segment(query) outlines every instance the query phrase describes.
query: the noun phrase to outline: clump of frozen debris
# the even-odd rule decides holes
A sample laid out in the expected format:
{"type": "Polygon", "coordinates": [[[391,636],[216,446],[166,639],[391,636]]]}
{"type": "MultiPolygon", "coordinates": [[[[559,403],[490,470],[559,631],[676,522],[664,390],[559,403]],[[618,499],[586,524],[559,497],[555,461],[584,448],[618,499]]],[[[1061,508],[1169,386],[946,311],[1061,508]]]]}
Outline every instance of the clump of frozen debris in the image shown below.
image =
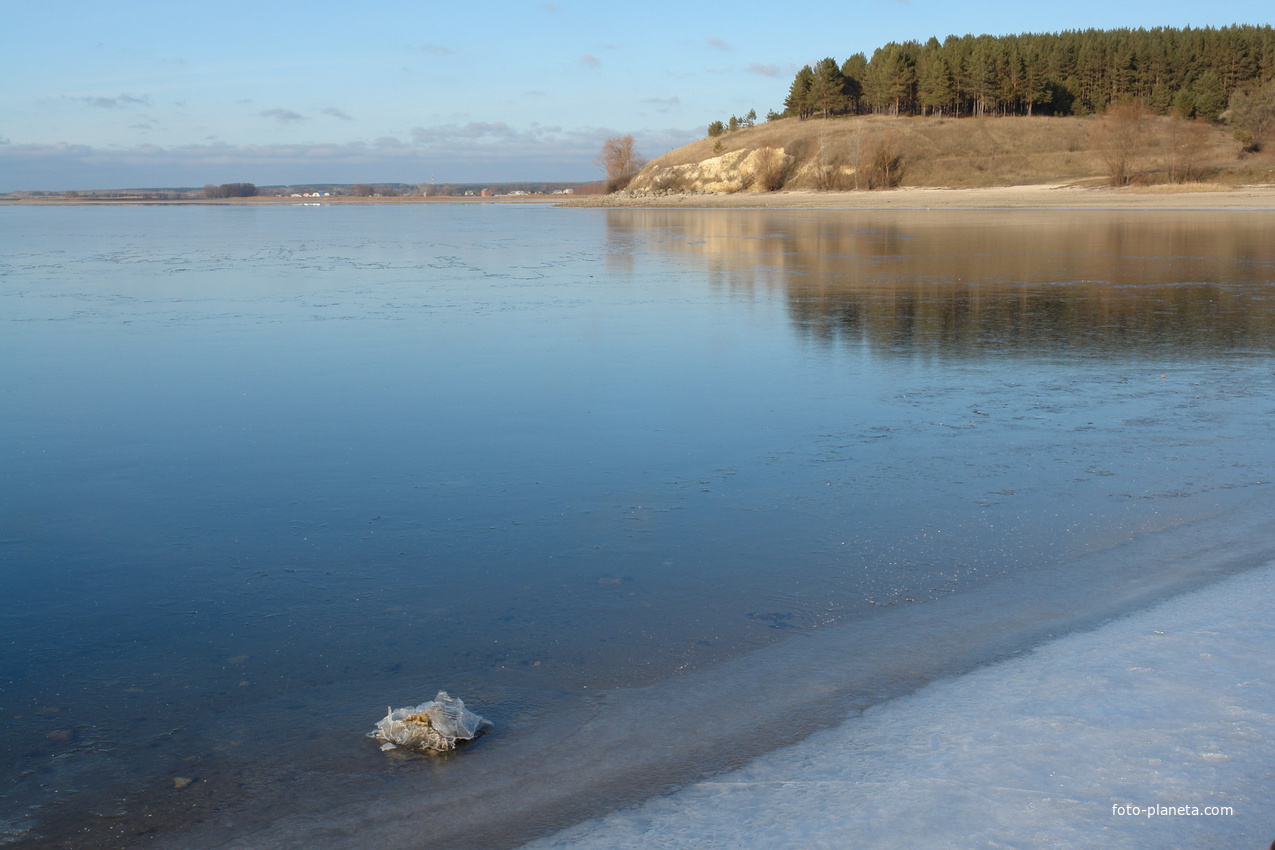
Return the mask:
{"type": "Polygon", "coordinates": [[[459,741],[471,740],[491,728],[492,723],[467,709],[461,699],[452,697],[441,690],[434,699],[416,706],[388,710],[386,717],[379,721],[368,737],[383,741],[381,750],[392,750],[399,746],[424,751],[447,751],[453,749],[459,741]]]}

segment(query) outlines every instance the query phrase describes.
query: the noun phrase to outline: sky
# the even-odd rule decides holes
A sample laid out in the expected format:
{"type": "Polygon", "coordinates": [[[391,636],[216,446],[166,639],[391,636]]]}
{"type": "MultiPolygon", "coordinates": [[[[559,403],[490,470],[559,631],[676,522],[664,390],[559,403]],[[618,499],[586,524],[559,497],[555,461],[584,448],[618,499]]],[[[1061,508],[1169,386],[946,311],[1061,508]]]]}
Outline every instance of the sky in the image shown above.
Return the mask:
{"type": "Polygon", "coordinates": [[[1053,32],[1071,29],[1272,23],[1270,1],[1226,0],[1205,4],[1183,0],[1041,4],[991,0],[970,5],[938,0],[852,0],[787,4],[752,0],[625,3],[533,0],[439,1],[200,0],[179,4],[149,0],[0,0],[0,22],[7,36],[0,69],[0,191],[198,186],[225,183],[588,181],[602,176],[594,160],[605,138],[632,133],[639,153],[652,158],[701,137],[712,120],[780,109],[793,75],[802,64],[873,50],[886,43],[954,34],[1053,32]]]}

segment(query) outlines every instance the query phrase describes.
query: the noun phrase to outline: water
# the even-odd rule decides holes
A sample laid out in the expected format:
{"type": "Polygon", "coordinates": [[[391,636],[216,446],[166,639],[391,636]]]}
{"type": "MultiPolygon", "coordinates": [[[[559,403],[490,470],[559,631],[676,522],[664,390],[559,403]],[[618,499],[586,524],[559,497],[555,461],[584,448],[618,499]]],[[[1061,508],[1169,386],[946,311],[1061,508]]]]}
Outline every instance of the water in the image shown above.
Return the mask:
{"type": "Polygon", "coordinates": [[[143,834],[174,846],[344,846],[375,826],[384,846],[504,846],[734,765],[844,717],[846,692],[868,704],[1095,618],[1260,560],[1269,535],[1256,532],[1254,552],[1182,563],[1128,554],[1179,529],[1233,529],[1271,481],[1275,267],[1271,213],[938,213],[583,210],[501,206],[0,209],[0,641],[1,832],[16,846],[131,846],[143,834]],[[388,757],[362,736],[390,705],[418,704],[444,687],[496,723],[496,732],[448,759],[388,757]],[[748,733],[769,710],[741,682],[783,669],[797,723],[763,741],[748,733]],[[833,687],[820,666],[850,645],[878,662],[833,687]],[[478,828],[454,800],[498,798],[507,815],[478,828]],[[943,633],[943,651],[888,652],[902,622],[920,639],[943,633]],[[1047,594],[1075,605],[1035,616],[1047,594]],[[643,725],[671,712],[679,732],[643,725]]]}

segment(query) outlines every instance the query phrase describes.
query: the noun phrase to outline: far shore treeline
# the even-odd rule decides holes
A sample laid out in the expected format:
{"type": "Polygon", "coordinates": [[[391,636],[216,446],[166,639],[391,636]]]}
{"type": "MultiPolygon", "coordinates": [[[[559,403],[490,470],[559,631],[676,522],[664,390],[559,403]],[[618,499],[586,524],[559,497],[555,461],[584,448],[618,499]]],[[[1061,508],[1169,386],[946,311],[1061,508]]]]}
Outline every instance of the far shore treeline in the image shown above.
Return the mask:
{"type": "Polygon", "coordinates": [[[209,184],[202,187],[99,189],[52,191],[30,190],[0,193],[0,200],[61,198],[82,201],[185,201],[256,198],[325,198],[329,199],[358,198],[378,199],[389,198],[453,198],[550,195],[583,195],[601,192],[601,182],[555,181],[529,182],[457,183],[364,183],[352,184],[318,183],[258,186],[248,182],[209,184]]]}
{"type": "Polygon", "coordinates": [[[1233,93],[1260,87],[1275,78],[1275,30],[1270,26],[1237,25],[1220,28],[1095,29],[1046,34],[948,36],[945,40],[892,42],[875,50],[870,59],[858,52],[839,64],[831,57],[801,68],[793,81],[781,115],[772,112],[769,118],[866,114],[965,116],[1012,115],[1083,115],[1101,113],[1113,104],[1134,99],[1155,113],[1217,121],[1233,93]]]}

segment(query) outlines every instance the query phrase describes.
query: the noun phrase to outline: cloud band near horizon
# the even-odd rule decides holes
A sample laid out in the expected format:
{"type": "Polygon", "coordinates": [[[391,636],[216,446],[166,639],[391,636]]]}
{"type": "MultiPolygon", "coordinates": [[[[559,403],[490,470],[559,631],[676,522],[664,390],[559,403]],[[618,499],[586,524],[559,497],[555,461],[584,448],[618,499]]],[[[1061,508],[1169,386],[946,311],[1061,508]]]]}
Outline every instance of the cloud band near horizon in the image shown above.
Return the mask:
{"type": "MultiPolygon", "coordinates": [[[[195,187],[209,183],[250,182],[265,185],[300,183],[421,182],[433,174],[439,182],[588,181],[602,177],[593,160],[605,139],[626,133],[604,128],[567,130],[557,127],[514,128],[502,123],[472,123],[413,128],[407,140],[386,136],[371,142],[246,145],[220,143],[173,146],[141,144],[130,147],[100,147],[69,143],[0,145],[0,192],[195,187]]],[[[696,131],[669,129],[634,133],[640,153],[653,157],[696,139],[696,131]]]]}

